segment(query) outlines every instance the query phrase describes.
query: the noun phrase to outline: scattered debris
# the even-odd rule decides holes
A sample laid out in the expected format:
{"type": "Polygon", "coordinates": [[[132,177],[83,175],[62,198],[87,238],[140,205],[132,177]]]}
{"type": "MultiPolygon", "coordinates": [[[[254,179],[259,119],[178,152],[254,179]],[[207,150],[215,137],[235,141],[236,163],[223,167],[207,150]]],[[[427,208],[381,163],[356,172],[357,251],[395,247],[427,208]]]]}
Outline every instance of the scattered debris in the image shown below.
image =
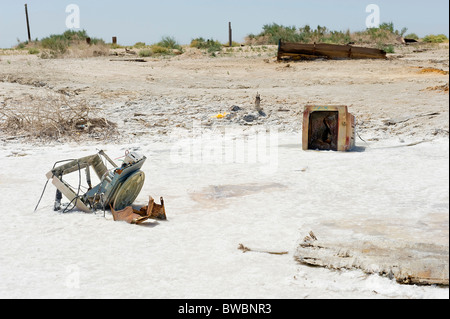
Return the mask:
{"type": "Polygon", "coordinates": [[[425,90],[432,91],[436,91],[442,93],[449,93],[449,84],[447,83],[443,85],[440,85],[432,87],[429,87],[425,90]]]}
{"type": "Polygon", "coordinates": [[[355,147],[355,117],[348,112],[348,106],[335,106],[329,105],[323,106],[307,105],[303,113],[303,131],[302,144],[303,150],[320,150],[343,151],[349,151],[355,147]]]}
{"type": "Polygon", "coordinates": [[[219,119],[222,119],[227,117],[228,113],[227,114],[226,112],[222,114],[218,114],[212,117],[219,119]]]}
{"type": "Polygon", "coordinates": [[[259,93],[257,93],[255,100],[255,108],[259,115],[265,117],[266,115],[266,114],[263,110],[261,106],[261,101],[262,101],[259,93]]]}
{"type": "Polygon", "coordinates": [[[306,236],[303,240],[304,243],[308,243],[313,241],[317,241],[318,240],[314,233],[311,231],[310,230],[309,235],[306,236]]]}
{"type": "Polygon", "coordinates": [[[283,251],[275,251],[259,250],[251,249],[245,246],[241,243],[240,245],[239,243],[238,249],[243,251],[243,253],[250,252],[265,253],[275,255],[284,255],[289,254],[289,252],[283,251]]]}
{"type": "Polygon", "coordinates": [[[233,112],[237,112],[243,109],[239,107],[240,106],[234,105],[231,107],[231,111],[233,112]]]}
{"type": "Polygon", "coordinates": [[[70,202],[62,211],[67,212],[70,205],[74,204],[70,211],[76,207],[80,210],[89,213],[102,209],[104,211],[109,207],[113,213],[114,220],[125,220],[139,224],[148,219],[166,219],[163,198],[161,198],[161,205],[154,204],[154,200],[150,197],[149,205],[137,211],[129,208],[138,196],[143,186],[145,179],[145,174],[141,169],[147,158],[134,152],[126,152],[122,165],[118,166],[107,156],[103,150],[97,154],[84,157],[79,159],[56,162],[52,170],[46,174],[47,179],[51,181],[57,188],[54,206],[54,210],[58,211],[62,209],[61,201],[63,194],[70,202]],[[79,183],[77,189],[75,189],[63,179],[63,176],[78,172],[79,183]],[[96,186],[92,187],[90,168],[92,168],[101,182],[96,186]],[[86,187],[87,191],[81,195],[81,176],[83,168],[85,171],[86,187]],[[108,169],[105,162],[109,162],[114,168],[108,169]],[[57,163],[68,162],[68,163],[55,167],[57,163]]]}
{"type": "Polygon", "coordinates": [[[422,68],[418,73],[422,74],[426,74],[435,73],[443,75],[448,75],[449,73],[449,71],[445,71],[440,69],[430,67],[428,68],[422,68]]]}
{"type": "Polygon", "coordinates": [[[299,245],[294,257],[296,261],[302,264],[340,270],[345,269],[359,269],[368,274],[377,274],[391,278],[402,284],[433,285],[449,286],[449,255],[448,246],[442,246],[422,243],[410,244],[378,239],[373,241],[341,243],[334,238],[329,241],[319,241],[311,231],[299,245]]]}
{"type": "Polygon", "coordinates": [[[397,119],[388,119],[383,121],[385,125],[389,126],[394,125],[395,125],[406,122],[413,119],[423,117],[430,117],[439,115],[441,113],[435,112],[431,112],[433,113],[429,113],[411,116],[406,117],[397,119]]]}
{"type": "Polygon", "coordinates": [[[415,39],[409,38],[397,37],[396,40],[401,43],[407,45],[413,43],[417,43],[419,42],[415,39]]]}
{"type": "Polygon", "coordinates": [[[12,150],[11,154],[10,154],[5,157],[24,157],[28,155],[30,155],[25,152],[13,151],[12,150]]]}
{"type": "Polygon", "coordinates": [[[144,62],[147,62],[147,60],[140,58],[133,58],[131,59],[110,59],[111,62],[142,62],[140,63],[144,62]]]}
{"type": "Polygon", "coordinates": [[[148,206],[143,207],[138,210],[134,209],[132,206],[128,206],[120,211],[116,211],[111,205],[111,211],[115,222],[116,221],[125,221],[131,224],[139,225],[146,221],[149,219],[167,220],[165,210],[163,197],[160,198],[161,204],[155,204],[154,199],[150,196],[149,202],[148,206]]]}
{"type": "Polygon", "coordinates": [[[280,40],[278,50],[277,60],[279,61],[284,58],[295,59],[293,60],[322,58],[333,59],[387,59],[386,52],[382,50],[362,47],[355,47],[350,45],[318,44],[287,43],[280,40]]]}
{"type": "Polygon", "coordinates": [[[245,122],[249,122],[250,123],[256,120],[257,120],[257,116],[256,116],[252,114],[248,114],[244,116],[243,119],[245,122]]]}
{"type": "Polygon", "coordinates": [[[0,129],[4,130],[12,135],[17,136],[51,139],[58,139],[62,138],[73,139],[83,135],[88,135],[88,137],[111,137],[118,134],[117,128],[117,124],[105,118],[91,116],[94,114],[98,114],[97,110],[86,101],[80,100],[69,99],[62,95],[57,96],[53,96],[34,98],[30,97],[22,100],[17,100],[10,101],[0,109],[0,129]]]}

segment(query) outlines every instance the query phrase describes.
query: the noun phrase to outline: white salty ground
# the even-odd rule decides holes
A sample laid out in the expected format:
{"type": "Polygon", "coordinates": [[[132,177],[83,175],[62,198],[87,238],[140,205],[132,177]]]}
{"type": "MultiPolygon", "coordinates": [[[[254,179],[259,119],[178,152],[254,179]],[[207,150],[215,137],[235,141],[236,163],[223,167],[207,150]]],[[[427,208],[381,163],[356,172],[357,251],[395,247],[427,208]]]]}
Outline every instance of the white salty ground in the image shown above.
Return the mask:
{"type": "MultiPolygon", "coordinates": [[[[408,52],[394,61],[320,61],[287,65],[263,62],[263,57],[181,58],[164,61],[151,61],[145,66],[124,64],[112,73],[109,59],[75,59],[47,61],[25,56],[2,57],[0,91],[2,97],[19,100],[25,94],[49,94],[63,87],[71,90],[82,87],[81,95],[101,104],[101,111],[119,124],[123,138],[112,143],[99,141],[54,143],[47,145],[7,140],[0,145],[0,206],[2,210],[0,217],[0,298],[358,298],[449,298],[449,288],[401,285],[387,278],[358,271],[337,271],[300,265],[292,258],[298,243],[312,230],[319,238],[335,236],[348,242],[383,238],[413,243],[431,243],[448,246],[449,195],[448,94],[425,90],[448,82],[448,77],[436,74],[418,75],[414,67],[435,67],[448,70],[448,49],[417,54],[408,52]],[[139,226],[113,221],[110,214],[58,213],[52,211],[55,188],[49,184],[37,212],[33,212],[45,183],[45,175],[56,161],[93,154],[103,148],[113,159],[122,156],[126,150],[134,150],[148,157],[143,169],[148,179],[135,203],[145,206],[149,196],[164,197],[168,219],[139,226]],[[271,165],[256,163],[198,162],[180,163],[174,154],[179,141],[170,134],[176,126],[188,129],[192,120],[200,120],[221,141],[221,133],[213,130],[225,125],[237,128],[242,140],[252,130],[238,122],[211,119],[211,115],[227,111],[234,104],[250,109],[255,90],[262,94],[265,111],[273,113],[265,123],[263,118],[258,124],[278,131],[277,144],[268,150],[273,155],[271,165]],[[347,153],[301,151],[301,108],[307,102],[352,104],[364,142],[358,138],[356,151],[347,153]],[[288,251],[284,256],[237,250],[240,243],[254,250],[288,251]],[[401,119],[411,116],[417,117],[393,126],[383,124],[384,119],[401,119]],[[163,128],[148,124],[164,118],[169,122],[163,128]],[[146,122],[129,120],[147,112],[146,122]],[[36,76],[45,81],[43,86],[32,84],[36,76]],[[275,114],[277,109],[286,107],[291,111],[275,114]],[[151,84],[140,81],[146,77],[151,84]],[[422,116],[431,112],[439,115],[422,116]]],[[[224,144],[225,151],[234,144],[224,144]]]]}
{"type": "MultiPolygon", "coordinates": [[[[311,230],[320,238],[334,236],[351,241],[384,238],[423,243],[448,243],[448,183],[448,143],[445,139],[410,147],[385,149],[374,146],[362,152],[344,154],[336,153],[303,152],[298,146],[299,135],[280,137],[278,170],[273,174],[260,174],[265,165],[227,164],[172,164],[169,144],[143,141],[130,146],[148,157],[144,170],[148,179],[136,203],[145,206],[149,196],[164,196],[168,221],[153,222],[141,227],[113,221],[109,213],[104,219],[102,211],[92,215],[76,212],[63,215],[52,211],[54,188],[50,184],[37,212],[32,213],[45,182],[44,173],[51,168],[56,153],[59,159],[95,154],[96,146],[82,147],[66,146],[37,148],[28,146],[3,148],[1,157],[2,167],[1,228],[2,252],[0,296],[4,298],[316,298],[448,298],[449,288],[405,286],[378,275],[366,275],[359,271],[337,271],[301,266],[292,258],[297,244],[311,230]],[[245,253],[237,249],[240,243],[252,249],[290,252],[282,256],[251,252],[245,253]],[[210,185],[227,185],[229,193],[211,192],[210,185]],[[263,190],[251,192],[259,184],[263,190]],[[13,153],[18,150],[22,156],[16,158],[13,153]],[[243,197],[238,193],[249,190],[243,197]]],[[[113,156],[120,157],[126,148],[108,145],[104,148],[113,156]]]]}

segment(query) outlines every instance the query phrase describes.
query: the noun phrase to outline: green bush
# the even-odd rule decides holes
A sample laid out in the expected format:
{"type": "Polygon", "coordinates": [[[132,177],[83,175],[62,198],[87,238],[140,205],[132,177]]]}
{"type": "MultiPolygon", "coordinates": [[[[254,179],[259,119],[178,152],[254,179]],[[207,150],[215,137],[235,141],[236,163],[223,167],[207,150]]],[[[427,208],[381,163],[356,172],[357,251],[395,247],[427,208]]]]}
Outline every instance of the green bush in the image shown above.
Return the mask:
{"type": "Polygon", "coordinates": [[[40,52],[40,50],[36,48],[29,48],[28,53],[32,55],[39,54],[40,52]]]}
{"type": "Polygon", "coordinates": [[[394,25],[393,21],[388,23],[381,23],[377,29],[388,31],[388,32],[393,33],[395,32],[394,25]]]}
{"type": "Polygon", "coordinates": [[[24,48],[28,45],[28,41],[24,42],[20,42],[20,40],[18,40],[18,45],[15,47],[18,49],[26,49],[24,48]]]}
{"type": "Polygon", "coordinates": [[[69,41],[65,38],[61,36],[55,35],[53,35],[48,37],[41,40],[40,43],[41,47],[45,49],[49,49],[51,51],[56,53],[57,54],[64,54],[67,50],[69,46],[69,41]]]}
{"type": "Polygon", "coordinates": [[[426,43],[441,43],[448,42],[448,38],[447,36],[443,34],[438,34],[440,35],[428,35],[421,40],[426,43]]]}
{"type": "Polygon", "coordinates": [[[162,40],[156,45],[158,46],[172,50],[176,49],[177,50],[182,50],[182,48],[175,39],[176,38],[165,36],[167,37],[163,37],[162,40]]]}
{"type": "MultiPolygon", "coordinates": [[[[232,42],[232,47],[239,47],[242,45],[240,43],[233,41],[232,42]]],[[[229,46],[229,43],[227,43],[223,46],[229,46]]]]}
{"type": "Polygon", "coordinates": [[[412,33],[405,35],[404,38],[407,39],[419,40],[419,36],[418,35],[414,33],[412,33]]]}
{"type": "Polygon", "coordinates": [[[269,40],[267,44],[278,44],[279,40],[287,42],[303,42],[304,40],[301,33],[297,32],[297,28],[294,26],[285,26],[274,23],[272,24],[267,24],[263,26],[263,31],[257,37],[265,37],[269,40]]]}
{"type": "Polygon", "coordinates": [[[142,42],[139,42],[135,43],[133,47],[139,49],[145,48],[146,47],[146,43],[142,42]]]}
{"type": "Polygon", "coordinates": [[[264,25],[262,32],[256,35],[252,34],[247,36],[247,44],[256,45],[262,45],[269,44],[276,45],[280,40],[284,42],[311,43],[315,42],[317,43],[346,44],[350,42],[369,43],[375,44],[382,43],[393,43],[398,36],[402,36],[406,33],[407,28],[396,30],[393,22],[379,24],[381,25],[377,28],[371,28],[351,34],[350,30],[344,31],[329,30],[327,27],[318,25],[315,29],[308,25],[306,25],[297,29],[295,26],[285,26],[276,24],[276,23],[264,25]]]}
{"type": "Polygon", "coordinates": [[[380,44],[379,46],[378,44],[378,48],[381,50],[385,51],[387,53],[395,53],[395,47],[392,45],[384,45],[380,44]]]}
{"type": "Polygon", "coordinates": [[[152,55],[152,51],[148,49],[142,49],[144,50],[140,50],[139,55],[141,57],[150,57],[152,55]]]}
{"type": "Polygon", "coordinates": [[[222,50],[223,46],[219,41],[212,39],[205,40],[205,39],[201,37],[192,40],[190,46],[199,49],[204,49],[211,53],[222,50]]]}
{"type": "Polygon", "coordinates": [[[169,49],[165,47],[161,46],[157,44],[151,46],[151,51],[153,54],[160,55],[167,55],[172,53],[172,50],[169,49]]]}
{"type": "MultiPolygon", "coordinates": [[[[37,45],[45,49],[50,50],[51,56],[55,56],[62,55],[67,52],[68,49],[71,45],[79,43],[85,43],[87,38],[89,38],[88,33],[84,30],[78,31],[70,30],[66,30],[63,34],[55,35],[51,35],[38,41],[37,40],[37,45]]],[[[101,39],[95,38],[91,38],[91,44],[94,45],[104,44],[105,42],[101,39]]]]}

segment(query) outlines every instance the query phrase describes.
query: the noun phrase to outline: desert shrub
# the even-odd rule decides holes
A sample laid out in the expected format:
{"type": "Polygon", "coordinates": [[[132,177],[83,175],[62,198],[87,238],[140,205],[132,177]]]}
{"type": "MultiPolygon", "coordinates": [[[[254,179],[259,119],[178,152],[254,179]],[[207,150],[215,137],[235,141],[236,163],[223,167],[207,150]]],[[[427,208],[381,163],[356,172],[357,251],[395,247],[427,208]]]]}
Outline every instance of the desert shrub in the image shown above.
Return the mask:
{"type": "Polygon", "coordinates": [[[263,30],[258,34],[249,34],[246,39],[246,43],[250,45],[255,45],[278,44],[279,40],[286,42],[311,43],[315,42],[317,43],[346,44],[351,42],[358,43],[376,44],[395,43],[397,37],[402,36],[407,32],[407,27],[400,30],[395,29],[394,23],[390,22],[380,24],[379,28],[370,28],[363,31],[356,32],[352,34],[350,30],[342,31],[330,30],[324,26],[317,26],[316,28],[306,25],[297,29],[295,26],[285,26],[274,23],[263,26],[263,30]]]}
{"type": "Polygon", "coordinates": [[[99,38],[91,38],[91,42],[90,40],[91,45],[104,45],[106,44],[104,40],[99,38]]]}
{"type": "Polygon", "coordinates": [[[370,40],[377,42],[382,41],[388,40],[392,34],[393,33],[389,30],[380,28],[368,28],[365,33],[369,36],[370,40]]]}
{"type": "Polygon", "coordinates": [[[392,22],[386,23],[388,22],[383,22],[385,23],[381,23],[378,28],[375,29],[378,29],[387,31],[391,33],[394,33],[395,29],[394,28],[394,23],[392,22]]]}
{"type": "Polygon", "coordinates": [[[411,34],[408,34],[404,36],[406,39],[410,39],[419,40],[419,36],[418,35],[414,33],[409,33],[411,34]]]}
{"type": "Polygon", "coordinates": [[[395,53],[395,48],[392,44],[386,45],[380,44],[376,47],[378,47],[378,49],[385,51],[387,53],[395,53]]]}
{"type": "Polygon", "coordinates": [[[222,50],[223,46],[219,41],[212,39],[205,40],[205,39],[201,37],[192,40],[190,46],[199,49],[204,49],[211,53],[222,50]]]}
{"type": "Polygon", "coordinates": [[[347,32],[336,31],[332,31],[320,37],[318,42],[334,44],[346,44],[353,41],[352,40],[351,35],[349,30],[345,31],[347,32]]]}
{"type": "MultiPolygon", "coordinates": [[[[240,43],[233,41],[232,42],[232,47],[239,47],[242,45],[240,43]]],[[[223,46],[229,46],[229,43],[225,43],[227,44],[223,46]]]]}
{"type": "Polygon", "coordinates": [[[152,51],[149,49],[142,49],[144,50],[140,50],[139,55],[141,57],[150,57],[152,55],[152,51]]]}
{"type": "Polygon", "coordinates": [[[447,36],[443,34],[438,34],[440,35],[428,35],[423,38],[422,41],[426,43],[441,43],[448,42],[448,38],[447,36]]]}
{"type": "Polygon", "coordinates": [[[90,41],[91,46],[97,46],[102,48],[98,50],[93,49],[92,52],[101,52],[106,43],[102,39],[89,37],[85,30],[77,31],[72,30],[68,30],[63,33],[51,35],[33,43],[33,46],[49,51],[41,54],[41,58],[56,58],[64,56],[68,51],[70,47],[76,47],[80,48],[82,45],[86,44],[86,39],[90,38],[90,41]]]}
{"type": "Polygon", "coordinates": [[[40,41],[40,45],[42,48],[50,50],[55,56],[57,55],[66,53],[67,50],[69,46],[69,41],[65,38],[61,36],[53,35],[43,39],[40,41]]]}
{"type": "Polygon", "coordinates": [[[108,44],[111,49],[122,49],[127,47],[122,45],[115,43],[117,44],[111,43],[108,44]]]}
{"type": "Polygon", "coordinates": [[[135,43],[133,47],[138,49],[142,49],[146,47],[146,43],[142,42],[139,42],[135,43]]]}
{"type": "Polygon", "coordinates": [[[160,42],[157,43],[158,46],[166,48],[172,50],[182,50],[182,48],[175,39],[175,38],[167,36],[165,37],[163,37],[160,42]]]}
{"type": "Polygon", "coordinates": [[[32,55],[35,55],[40,53],[40,50],[36,48],[29,48],[28,53],[32,55]]]}
{"type": "Polygon", "coordinates": [[[161,46],[157,44],[151,46],[151,51],[153,54],[160,55],[167,55],[172,53],[173,51],[165,47],[161,46]]]}
{"type": "Polygon", "coordinates": [[[25,49],[28,44],[28,41],[22,42],[20,42],[19,38],[17,41],[18,43],[16,47],[16,49],[25,49]]]}
{"type": "Polygon", "coordinates": [[[298,32],[296,26],[285,26],[274,23],[272,24],[267,24],[263,26],[262,32],[255,37],[259,38],[261,37],[266,39],[267,43],[264,44],[278,44],[279,40],[287,42],[303,42],[302,35],[298,32]]]}

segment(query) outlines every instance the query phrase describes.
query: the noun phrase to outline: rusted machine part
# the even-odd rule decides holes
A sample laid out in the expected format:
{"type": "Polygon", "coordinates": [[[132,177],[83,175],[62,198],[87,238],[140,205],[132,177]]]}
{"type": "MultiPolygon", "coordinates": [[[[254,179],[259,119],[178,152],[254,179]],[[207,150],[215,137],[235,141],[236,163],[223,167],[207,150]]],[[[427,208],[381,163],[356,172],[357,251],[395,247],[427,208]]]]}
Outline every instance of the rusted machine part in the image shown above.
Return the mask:
{"type": "Polygon", "coordinates": [[[303,150],[320,150],[343,151],[351,151],[355,146],[355,118],[348,110],[348,106],[336,105],[306,105],[303,115],[303,129],[302,144],[303,150]]]}
{"type": "Polygon", "coordinates": [[[148,206],[143,207],[139,210],[134,209],[131,205],[121,210],[116,211],[111,205],[111,211],[113,215],[114,221],[124,221],[128,223],[137,225],[141,224],[149,219],[167,220],[165,211],[164,200],[162,197],[160,198],[161,204],[156,204],[150,195],[148,206]]]}
{"type": "Polygon", "coordinates": [[[285,58],[290,58],[295,60],[304,59],[308,59],[308,60],[317,58],[338,59],[388,59],[385,51],[380,49],[360,47],[348,45],[341,45],[321,43],[308,44],[283,42],[279,40],[277,60],[279,61],[285,58]]]}

